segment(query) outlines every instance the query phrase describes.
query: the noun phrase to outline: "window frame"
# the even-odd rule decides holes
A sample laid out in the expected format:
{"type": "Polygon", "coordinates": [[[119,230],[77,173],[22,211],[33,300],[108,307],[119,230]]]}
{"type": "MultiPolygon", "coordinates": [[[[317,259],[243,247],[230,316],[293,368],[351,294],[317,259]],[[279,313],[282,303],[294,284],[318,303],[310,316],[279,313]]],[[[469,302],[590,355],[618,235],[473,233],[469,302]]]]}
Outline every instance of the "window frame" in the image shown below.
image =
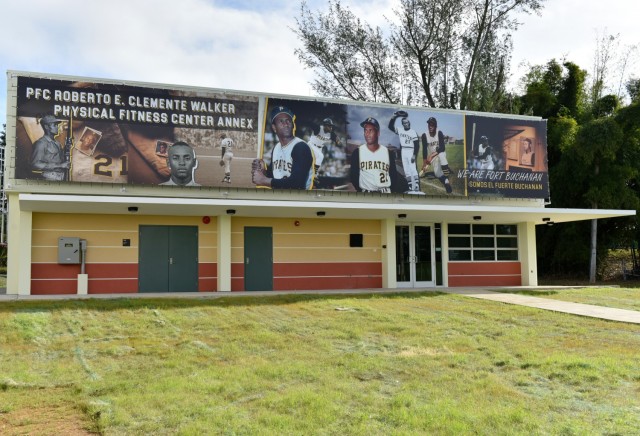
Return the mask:
{"type": "Polygon", "coordinates": [[[484,224],[462,223],[451,223],[447,225],[447,239],[448,243],[453,237],[457,242],[466,237],[469,241],[469,247],[452,246],[448,244],[448,257],[449,262],[511,262],[520,261],[520,253],[518,239],[518,228],[517,224],[484,224]],[[474,238],[478,238],[477,242],[484,241],[483,245],[487,245],[489,239],[493,239],[493,247],[478,245],[474,247],[474,238]],[[492,259],[476,259],[476,256],[480,257],[483,256],[490,257],[489,252],[492,252],[492,259]],[[516,255],[514,259],[500,259],[500,257],[509,257],[514,251],[516,255]],[[469,229],[467,233],[460,233],[465,227],[469,229]],[[488,226],[492,227],[493,233],[488,233],[488,226]],[[456,260],[456,258],[462,258],[468,258],[468,260],[456,260]],[[452,226],[455,233],[449,232],[452,226]]]}

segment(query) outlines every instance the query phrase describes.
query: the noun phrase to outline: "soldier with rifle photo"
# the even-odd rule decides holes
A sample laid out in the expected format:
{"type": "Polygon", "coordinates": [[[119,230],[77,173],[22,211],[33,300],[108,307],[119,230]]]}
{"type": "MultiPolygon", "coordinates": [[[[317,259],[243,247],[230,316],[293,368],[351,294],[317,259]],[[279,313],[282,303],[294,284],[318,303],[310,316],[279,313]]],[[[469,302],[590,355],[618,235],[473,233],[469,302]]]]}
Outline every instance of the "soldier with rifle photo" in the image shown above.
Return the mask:
{"type": "Polygon", "coordinates": [[[33,174],[39,174],[43,179],[53,181],[60,181],[69,180],[71,138],[68,134],[67,145],[64,149],[56,139],[60,132],[60,124],[63,121],[56,118],[52,115],[45,115],[38,121],[44,131],[44,135],[34,142],[30,161],[33,174]]]}

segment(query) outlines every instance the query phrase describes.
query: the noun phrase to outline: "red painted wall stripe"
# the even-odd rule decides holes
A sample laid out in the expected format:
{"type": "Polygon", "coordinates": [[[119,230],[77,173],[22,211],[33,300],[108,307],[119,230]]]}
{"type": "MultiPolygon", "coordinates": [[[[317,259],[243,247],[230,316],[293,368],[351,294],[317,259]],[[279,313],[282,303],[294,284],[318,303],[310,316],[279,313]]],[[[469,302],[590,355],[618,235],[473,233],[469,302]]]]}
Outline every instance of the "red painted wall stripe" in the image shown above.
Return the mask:
{"type": "MultiPolygon", "coordinates": [[[[134,293],[138,293],[138,264],[125,263],[111,264],[96,263],[86,265],[86,272],[89,277],[88,288],[88,294],[134,293]]],[[[55,263],[33,263],[31,267],[32,278],[31,283],[31,295],[77,294],[77,276],[80,272],[80,265],[62,265],[55,263]]],[[[198,267],[199,277],[199,291],[217,291],[217,263],[200,263],[198,267]]]]}
{"type": "Polygon", "coordinates": [[[471,286],[520,286],[522,282],[521,273],[521,266],[520,262],[456,262],[448,264],[448,284],[450,287],[471,286]]]}
{"type": "Polygon", "coordinates": [[[89,279],[88,288],[88,294],[108,294],[131,293],[138,293],[138,278],[133,279],[123,280],[95,280],[89,279]]]}
{"type": "Polygon", "coordinates": [[[305,278],[274,278],[274,290],[290,291],[301,290],[320,290],[345,289],[382,288],[382,277],[377,277],[314,277],[313,279],[305,278]]]}
{"type": "Polygon", "coordinates": [[[215,277],[211,278],[199,278],[198,285],[198,291],[201,292],[210,292],[217,291],[217,279],[218,278],[215,277]]]}
{"type": "MultiPolygon", "coordinates": [[[[294,290],[315,290],[348,289],[382,288],[382,263],[348,263],[342,262],[340,263],[274,263],[274,281],[273,286],[275,291],[294,290]]],[[[244,263],[232,263],[231,268],[232,277],[231,282],[231,291],[244,291],[244,263]]]]}
{"type": "Polygon", "coordinates": [[[77,294],[77,279],[69,279],[65,280],[31,280],[31,295],[48,295],[71,294],[77,294]]]}
{"type": "Polygon", "coordinates": [[[456,276],[454,277],[449,277],[449,287],[475,286],[521,286],[521,276],[456,276]]]}
{"type": "Polygon", "coordinates": [[[291,276],[310,276],[314,277],[321,276],[343,276],[382,275],[382,264],[370,262],[366,263],[274,263],[274,276],[278,277],[291,276]]]}
{"type": "Polygon", "coordinates": [[[449,276],[456,275],[470,275],[474,276],[483,275],[490,275],[521,274],[521,266],[520,262],[450,262],[448,265],[449,276]]]}

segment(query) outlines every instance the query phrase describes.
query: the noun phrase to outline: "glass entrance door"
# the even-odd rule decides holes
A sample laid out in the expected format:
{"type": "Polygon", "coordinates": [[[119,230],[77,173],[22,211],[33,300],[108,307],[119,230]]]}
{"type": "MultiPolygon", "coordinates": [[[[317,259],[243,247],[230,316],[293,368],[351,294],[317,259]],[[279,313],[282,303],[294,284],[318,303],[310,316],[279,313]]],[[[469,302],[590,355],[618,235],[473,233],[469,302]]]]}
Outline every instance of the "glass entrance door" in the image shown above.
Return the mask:
{"type": "Polygon", "coordinates": [[[435,248],[434,243],[433,226],[420,224],[396,225],[396,276],[398,287],[431,287],[435,286],[435,267],[434,256],[435,248]]]}

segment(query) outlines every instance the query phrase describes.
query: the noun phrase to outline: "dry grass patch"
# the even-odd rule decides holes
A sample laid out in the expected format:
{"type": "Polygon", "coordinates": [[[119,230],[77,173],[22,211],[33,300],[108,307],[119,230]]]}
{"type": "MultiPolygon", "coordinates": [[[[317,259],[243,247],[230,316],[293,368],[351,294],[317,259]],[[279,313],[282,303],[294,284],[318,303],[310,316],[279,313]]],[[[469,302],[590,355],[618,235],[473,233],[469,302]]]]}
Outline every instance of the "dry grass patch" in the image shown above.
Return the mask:
{"type": "Polygon", "coordinates": [[[65,406],[25,407],[0,413],[0,434],[7,436],[20,435],[51,435],[80,436],[96,434],[87,430],[87,427],[91,425],[88,421],[86,415],[80,411],[67,405],[65,406]]]}

